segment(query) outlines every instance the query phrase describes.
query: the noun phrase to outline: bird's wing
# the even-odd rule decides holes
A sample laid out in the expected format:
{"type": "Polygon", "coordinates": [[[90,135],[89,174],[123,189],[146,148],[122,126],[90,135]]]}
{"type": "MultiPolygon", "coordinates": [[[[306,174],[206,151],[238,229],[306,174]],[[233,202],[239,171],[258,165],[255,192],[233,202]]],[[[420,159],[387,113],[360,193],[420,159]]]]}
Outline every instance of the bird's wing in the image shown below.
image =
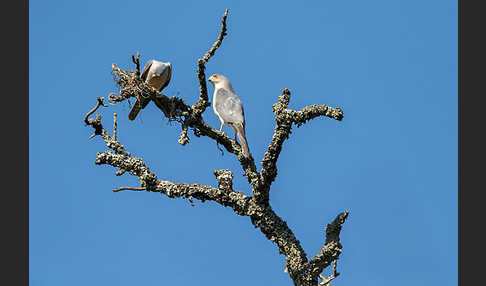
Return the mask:
{"type": "Polygon", "coordinates": [[[223,108],[223,102],[227,99],[229,95],[227,90],[219,88],[220,89],[216,88],[214,92],[213,101],[213,106],[215,113],[219,116],[220,116],[219,113],[223,108]]]}
{"type": "Polygon", "coordinates": [[[244,124],[245,121],[244,116],[244,112],[242,103],[240,99],[231,91],[225,88],[221,88],[217,90],[216,97],[215,108],[223,120],[227,123],[240,123],[244,124]]]}
{"type": "Polygon", "coordinates": [[[166,69],[168,70],[164,73],[166,74],[164,78],[165,80],[165,81],[159,90],[159,92],[163,90],[169,83],[171,78],[171,66],[167,65],[166,69]]]}
{"type": "Polygon", "coordinates": [[[152,67],[153,60],[149,60],[144,67],[141,74],[141,78],[144,82],[146,80],[148,72],[149,72],[151,65],[152,67]]]}

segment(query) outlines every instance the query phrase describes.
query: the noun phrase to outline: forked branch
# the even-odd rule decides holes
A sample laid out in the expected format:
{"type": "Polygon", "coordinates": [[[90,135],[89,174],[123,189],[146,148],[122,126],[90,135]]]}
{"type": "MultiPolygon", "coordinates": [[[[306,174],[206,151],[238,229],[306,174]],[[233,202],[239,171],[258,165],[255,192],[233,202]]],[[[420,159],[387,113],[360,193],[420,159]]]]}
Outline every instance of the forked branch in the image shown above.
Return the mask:
{"type": "Polygon", "coordinates": [[[276,123],[272,139],[264,156],[262,162],[262,168],[260,172],[261,181],[262,183],[259,198],[263,203],[267,203],[269,199],[269,193],[272,182],[274,181],[277,175],[277,166],[276,166],[284,141],[290,137],[292,125],[296,125],[299,126],[309,120],[321,116],[325,116],[336,120],[341,121],[343,117],[343,111],[339,108],[334,108],[324,105],[313,105],[305,107],[299,111],[288,109],[291,93],[286,87],[279,97],[278,102],[273,105],[274,116],[276,123]]]}

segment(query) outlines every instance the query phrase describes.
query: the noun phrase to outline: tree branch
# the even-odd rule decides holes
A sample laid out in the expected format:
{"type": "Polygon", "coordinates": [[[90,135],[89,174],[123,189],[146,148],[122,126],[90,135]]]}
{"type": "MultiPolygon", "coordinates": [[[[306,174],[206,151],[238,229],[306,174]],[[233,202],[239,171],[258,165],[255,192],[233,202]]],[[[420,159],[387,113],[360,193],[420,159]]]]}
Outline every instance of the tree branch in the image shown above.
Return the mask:
{"type": "Polygon", "coordinates": [[[139,191],[143,191],[147,189],[143,187],[120,187],[115,189],[114,188],[113,192],[117,192],[125,190],[139,191]]]}
{"type": "Polygon", "coordinates": [[[108,151],[98,154],[94,164],[100,165],[104,164],[125,170],[131,174],[138,177],[141,188],[129,188],[133,190],[144,190],[154,192],[159,192],[171,198],[185,198],[190,199],[194,198],[203,201],[213,201],[225,206],[230,206],[238,215],[247,216],[252,213],[251,210],[257,207],[251,200],[251,198],[240,192],[225,188],[219,189],[209,186],[197,184],[175,183],[162,180],[158,180],[156,175],[149,170],[142,159],[131,156],[126,156],[108,151]]]}
{"type": "Polygon", "coordinates": [[[325,231],[326,235],[326,239],[325,243],[320,252],[309,261],[304,267],[307,273],[308,271],[312,277],[316,277],[322,272],[324,268],[328,267],[332,262],[338,259],[342,249],[342,245],[340,243],[340,234],[342,226],[349,214],[348,209],[344,212],[339,214],[331,223],[326,226],[325,231]]]}
{"type": "Polygon", "coordinates": [[[303,124],[310,120],[320,116],[324,116],[340,121],[343,119],[343,111],[339,108],[333,108],[326,105],[313,105],[302,108],[300,111],[288,110],[289,115],[292,119],[292,123],[296,124],[299,128],[303,124]]]}
{"type": "Polygon", "coordinates": [[[263,207],[263,206],[256,204],[260,207],[254,211],[251,215],[252,224],[256,227],[260,228],[261,232],[271,241],[277,244],[280,253],[286,255],[286,264],[289,274],[294,280],[298,277],[302,267],[307,261],[307,256],[299,241],[285,222],[274,212],[270,206],[263,207]]]}
{"type": "Polygon", "coordinates": [[[104,97],[98,97],[96,106],[87,113],[84,118],[85,126],[89,125],[93,127],[95,131],[91,138],[99,134],[104,139],[107,146],[112,149],[118,154],[129,155],[129,153],[125,150],[124,146],[117,141],[113,139],[103,127],[101,123],[101,116],[99,113],[95,119],[87,119],[92,114],[101,106],[108,106],[103,103],[104,97]]]}
{"type": "Polygon", "coordinates": [[[272,139],[264,156],[262,162],[262,168],[260,173],[262,184],[262,189],[260,199],[267,204],[269,200],[269,191],[272,183],[277,175],[277,169],[276,164],[284,142],[289,136],[292,126],[288,119],[285,115],[286,115],[285,111],[288,106],[290,99],[290,92],[286,87],[278,98],[278,102],[273,105],[273,110],[276,123],[272,139]]]}
{"type": "Polygon", "coordinates": [[[91,126],[95,129],[95,131],[92,137],[96,135],[100,135],[102,131],[101,119],[101,115],[99,115],[94,119],[88,119],[90,115],[91,115],[101,106],[102,106],[106,107],[107,105],[103,103],[104,98],[102,97],[97,97],[97,104],[89,111],[88,111],[83,120],[86,126],[90,125],[91,126]]]}
{"type": "Polygon", "coordinates": [[[270,187],[277,175],[277,163],[284,141],[290,137],[292,124],[299,126],[309,120],[321,116],[326,116],[341,121],[343,117],[343,111],[339,108],[334,108],[323,105],[313,105],[305,107],[299,111],[295,111],[288,108],[291,93],[286,87],[279,97],[278,102],[273,105],[274,116],[276,123],[272,139],[262,161],[262,167],[260,174],[262,184],[261,188],[262,188],[259,198],[263,203],[268,203],[270,187]]]}

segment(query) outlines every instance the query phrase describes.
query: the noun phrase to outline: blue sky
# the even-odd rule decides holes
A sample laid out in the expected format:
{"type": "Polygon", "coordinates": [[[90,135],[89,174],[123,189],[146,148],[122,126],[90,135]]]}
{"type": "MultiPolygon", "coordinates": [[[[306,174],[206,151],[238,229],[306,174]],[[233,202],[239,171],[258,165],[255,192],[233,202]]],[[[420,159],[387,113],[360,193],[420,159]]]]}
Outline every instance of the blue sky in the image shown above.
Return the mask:
{"type": "MultiPolygon", "coordinates": [[[[293,285],[285,272],[284,257],[246,217],[234,215],[231,210],[210,202],[196,202],[193,208],[187,200],[171,199],[156,193],[136,192],[112,193],[111,189],[122,186],[138,186],[138,179],[127,174],[117,178],[113,167],[93,165],[96,153],[108,149],[99,137],[89,140],[92,130],[83,126],[82,117],[96,102],[96,98],[117,90],[110,73],[112,62],[123,68],[132,68],[130,56],[140,49],[142,64],[152,58],[173,62],[172,83],[163,91],[170,96],[179,96],[192,105],[198,98],[196,63],[216,39],[223,10],[229,7],[228,34],[221,47],[207,65],[207,74],[220,73],[228,77],[245,106],[247,137],[257,168],[271,138],[274,126],[272,107],[284,87],[292,92],[290,108],[298,109],[311,104],[326,104],[344,109],[344,120],[340,122],[326,118],[316,119],[293,131],[278,161],[279,174],[271,192],[271,203],[274,209],[291,227],[309,256],[316,255],[324,241],[323,229],[340,211],[351,210],[340,239],[344,247],[338,267],[342,275],[335,280],[335,285],[457,285],[457,1],[308,1],[304,4],[296,1],[94,1],[30,1],[30,285],[233,285],[293,285]]],[[[177,182],[198,183],[216,186],[213,169],[230,169],[235,173],[234,188],[248,194],[250,190],[235,156],[221,155],[213,141],[191,135],[191,142],[185,148],[177,143],[180,127],[168,124],[152,102],[133,123],[128,121],[128,103],[101,109],[105,128],[111,132],[113,111],[118,113],[118,138],[134,156],[142,157],[159,178],[177,182]]],[[[209,107],[203,116],[212,127],[219,127],[218,119],[209,107]]]]}

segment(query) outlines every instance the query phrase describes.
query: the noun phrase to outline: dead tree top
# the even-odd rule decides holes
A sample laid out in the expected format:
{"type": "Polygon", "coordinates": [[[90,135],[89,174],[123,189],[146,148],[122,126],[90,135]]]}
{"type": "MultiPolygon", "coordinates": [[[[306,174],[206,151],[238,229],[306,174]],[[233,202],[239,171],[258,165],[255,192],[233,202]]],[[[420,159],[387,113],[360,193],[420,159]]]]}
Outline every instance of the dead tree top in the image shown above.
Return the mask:
{"type": "Polygon", "coordinates": [[[230,153],[235,155],[239,161],[250,186],[252,195],[247,195],[232,188],[233,173],[228,170],[217,170],[213,171],[217,181],[217,187],[208,186],[197,184],[179,183],[162,180],[148,168],[143,159],[132,156],[116,138],[116,114],[114,114],[114,131],[112,136],[103,128],[99,114],[94,118],[88,119],[100,106],[106,107],[104,99],[98,97],[96,106],[87,113],[83,122],[94,129],[93,137],[97,135],[101,136],[109,150],[99,153],[94,161],[96,165],[109,164],[119,170],[114,174],[118,176],[127,172],[139,179],[140,187],[119,187],[112,191],[116,192],[124,190],[158,192],[172,198],[186,198],[193,204],[193,199],[203,201],[213,201],[230,208],[238,215],[250,217],[252,224],[259,229],[270,240],[276,244],[279,250],[286,258],[286,270],[296,285],[318,285],[318,277],[324,280],[319,285],[325,285],[339,275],[334,264],[334,274],[326,278],[321,275],[322,270],[338,259],[342,249],[339,237],[341,227],[348,215],[348,211],[339,214],[325,229],[325,242],[320,252],[309,260],[307,255],[289,227],[272,209],[269,200],[271,185],[277,175],[277,161],[284,142],[290,137],[292,126],[299,126],[316,117],[325,116],[339,121],[343,120],[343,110],[325,105],[311,105],[298,110],[288,109],[291,92],[286,87],[273,106],[273,111],[276,124],[272,138],[261,162],[261,169],[258,173],[253,157],[245,158],[238,143],[221,132],[208,125],[203,119],[202,114],[210,104],[206,83],[205,66],[221,45],[227,32],[226,21],[228,14],[227,8],[222,18],[222,26],[217,39],[206,54],[197,61],[197,76],[199,80],[199,100],[190,107],[182,99],[175,97],[170,98],[163,94],[153,90],[140,79],[140,54],[131,57],[136,71],[121,69],[113,63],[112,67],[114,80],[120,87],[119,94],[112,93],[107,97],[110,103],[115,104],[133,97],[150,98],[161,111],[168,120],[180,123],[181,131],[178,142],[183,145],[189,143],[188,131],[191,130],[196,137],[206,136],[220,144],[230,153]]]}

